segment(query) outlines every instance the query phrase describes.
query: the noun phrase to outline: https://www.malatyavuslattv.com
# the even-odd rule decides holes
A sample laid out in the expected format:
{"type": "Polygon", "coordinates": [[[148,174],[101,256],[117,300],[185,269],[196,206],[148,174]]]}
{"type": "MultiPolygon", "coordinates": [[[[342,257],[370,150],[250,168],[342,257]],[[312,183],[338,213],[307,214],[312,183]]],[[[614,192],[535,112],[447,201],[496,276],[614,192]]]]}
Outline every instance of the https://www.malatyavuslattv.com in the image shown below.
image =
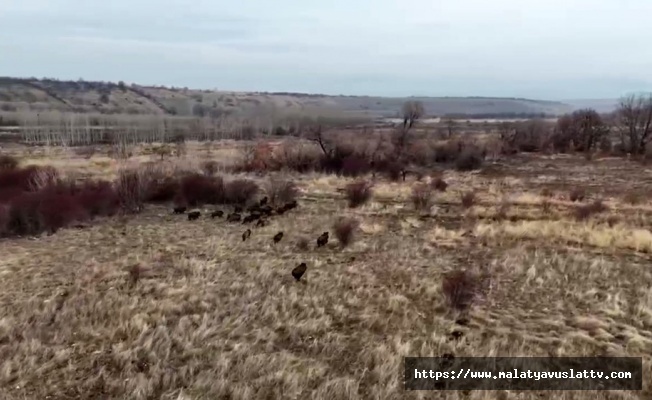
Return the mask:
{"type": "Polygon", "coordinates": [[[468,368],[454,371],[414,370],[414,379],[469,379],[534,379],[534,380],[547,379],[632,379],[633,375],[632,372],[609,372],[589,370],[578,371],[571,369],[568,371],[530,371],[532,370],[520,371],[517,369],[510,371],[501,371],[497,373],[490,371],[475,371],[468,368]]]}
{"type": "Polygon", "coordinates": [[[405,389],[410,390],[456,390],[477,389],[494,390],[498,389],[527,390],[642,390],[642,359],[633,357],[600,357],[568,358],[484,357],[453,358],[449,357],[406,357],[405,362],[405,389]]]}

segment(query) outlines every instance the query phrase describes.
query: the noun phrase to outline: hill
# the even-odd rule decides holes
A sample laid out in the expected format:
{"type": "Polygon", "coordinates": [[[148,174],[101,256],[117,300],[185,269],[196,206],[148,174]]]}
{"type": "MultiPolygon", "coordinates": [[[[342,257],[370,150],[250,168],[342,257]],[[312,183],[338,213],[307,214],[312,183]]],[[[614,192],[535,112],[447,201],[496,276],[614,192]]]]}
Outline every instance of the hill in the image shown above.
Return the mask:
{"type": "MultiPolygon", "coordinates": [[[[243,114],[266,112],[299,112],[305,109],[323,108],[347,112],[363,113],[372,117],[396,117],[402,105],[408,98],[370,97],[366,96],[336,96],[316,94],[287,93],[231,92],[215,90],[196,90],[185,88],[156,87],[122,83],[78,81],[64,81],[48,79],[0,77],[0,111],[49,111],[53,110],[113,114],[161,114],[174,115],[217,116],[234,113],[243,114]]],[[[422,101],[429,116],[454,115],[472,117],[524,117],[540,115],[559,115],[574,109],[571,105],[559,102],[511,98],[462,97],[414,97],[409,99],[422,101]]]]}

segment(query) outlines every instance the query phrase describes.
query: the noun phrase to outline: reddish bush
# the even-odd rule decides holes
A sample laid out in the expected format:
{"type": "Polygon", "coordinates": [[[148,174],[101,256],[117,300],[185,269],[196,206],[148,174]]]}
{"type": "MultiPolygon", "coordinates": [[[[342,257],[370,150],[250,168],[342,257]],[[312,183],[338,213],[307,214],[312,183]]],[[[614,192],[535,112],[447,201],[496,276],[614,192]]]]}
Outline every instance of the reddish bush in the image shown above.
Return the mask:
{"type": "Polygon", "coordinates": [[[225,185],[224,196],[223,202],[229,204],[240,204],[245,205],[250,203],[257,195],[260,189],[258,185],[254,181],[246,179],[238,179],[230,182],[225,185]]]}
{"type": "Polygon", "coordinates": [[[0,204],[0,237],[2,237],[8,234],[9,221],[10,215],[9,210],[9,206],[2,204],[0,204]]]}
{"type": "Polygon", "coordinates": [[[145,201],[151,203],[164,203],[173,201],[180,191],[179,186],[180,188],[179,182],[175,179],[167,177],[161,180],[157,180],[151,181],[147,188],[145,196],[145,201]]]}
{"type": "Polygon", "coordinates": [[[295,201],[299,191],[295,183],[291,181],[272,178],[266,183],[265,191],[271,204],[276,205],[283,205],[295,201]]]}
{"type": "Polygon", "coordinates": [[[0,155],[0,171],[13,170],[17,169],[19,164],[19,162],[15,157],[8,155],[0,155]]]}
{"type": "Polygon", "coordinates": [[[34,194],[42,197],[38,209],[38,218],[40,218],[41,228],[46,231],[53,233],[62,228],[74,222],[82,221],[88,219],[89,214],[79,202],[79,198],[69,194],[59,194],[43,192],[34,194]]]}
{"type": "Polygon", "coordinates": [[[80,186],[76,195],[79,203],[86,211],[91,218],[97,216],[111,216],[115,214],[120,206],[120,202],[117,194],[110,182],[100,181],[98,182],[87,182],[80,186]]]}
{"type": "Polygon", "coordinates": [[[349,207],[354,208],[358,207],[368,202],[371,198],[373,194],[372,184],[364,180],[360,180],[348,184],[345,188],[345,192],[348,202],[349,207]]]}
{"type": "Polygon", "coordinates": [[[442,292],[450,306],[457,311],[463,311],[469,308],[477,298],[479,285],[478,279],[473,275],[463,269],[462,271],[454,271],[444,276],[442,283],[442,292]]]}
{"type": "Polygon", "coordinates": [[[18,169],[12,169],[0,170],[0,188],[4,189],[9,188],[16,188],[25,191],[31,191],[35,189],[35,182],[38,178],[39,175],[43,174],[46,169],[35,166],[27,166],[29,167],[18,169]]]}
{"type": "Polygon", "coordinates": [[[340,244],[342,248],[349,246],[354,240],[355,232],[360,224],[357,220],[350,218],[340,218],[333,226],[333,231],[340,244]]]}
{"type": "Polygon", "coordinates": [[[222,200],[225,189],[223,179],[220,177],[211,177],[198,174],[194,174],[185,176],[181,179],[179,196],[184,199],[186,204],[191,207],[200,206],[204,204],[217,204],[222,200]]]}
{"type": "Polygon", "coordinates": [[[21,195],[26,192],[20,188],[12,187],[6,187],[4,188],[0,188],[0,204],[9,204],[12,199],[21,195]]]}

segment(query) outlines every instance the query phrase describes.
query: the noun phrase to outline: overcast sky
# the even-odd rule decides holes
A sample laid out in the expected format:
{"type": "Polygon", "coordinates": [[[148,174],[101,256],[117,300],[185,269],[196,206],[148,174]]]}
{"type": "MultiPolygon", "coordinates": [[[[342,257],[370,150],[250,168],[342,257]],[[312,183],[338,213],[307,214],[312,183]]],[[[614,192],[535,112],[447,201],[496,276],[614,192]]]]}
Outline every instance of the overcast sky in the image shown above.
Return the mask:
{"type": "Polygon", "coordinates": [[[285,91],[336,94],[466,96],[503,96],[551,99],[612,98],[633,91],[652,90],[652,23],[652,0],[331,0],[324,1],[258,0],[217,1],[205,0],[0,0],[0,75],[119,81],[212,89],[254,91],[285,91]]]}

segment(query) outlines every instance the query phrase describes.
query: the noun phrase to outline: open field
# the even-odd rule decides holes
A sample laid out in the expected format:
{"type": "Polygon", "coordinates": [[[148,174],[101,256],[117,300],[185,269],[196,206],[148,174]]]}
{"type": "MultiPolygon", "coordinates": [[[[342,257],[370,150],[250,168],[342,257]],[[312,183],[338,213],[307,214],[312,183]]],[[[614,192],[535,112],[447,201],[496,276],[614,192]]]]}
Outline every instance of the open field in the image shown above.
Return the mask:
{"type": "MultiPolygon", "coordinates": [[[[431,399],[512,399],[533,398],[576,399],[643,399],[652,396],[648,378],[642,392],[405,392],[401,384],[403,356],[603,356],[643,356],[645,377],[652,376],[652,272],[649,268],[652,240],[650,229],[652,169],[617,157],[587,161],[576,155],[519,155],[491,164],[476,172],[442,171],[448,190],[435,193],[433,206],[416,212],[410,200],[415,178],[393,183],[377,176],[371,201],[358,208],[349,208],[341,190],[351,180],[326,173],[272,173],[294,181],[300,189],[297,209],[271,218],[268,226],[253,229],[249,241],[240,239],[246,227],[206,216],[214,207],[203,207],[200,220],[190,222],[185,215],[172,215],[171,206],[148,206],[140,215],[100,218],[83,229],[67,228],[52,235],[0,239],[0,396],[7,399],[431,399]],[[447,272],[465,270],[477,278],[476,296],[470,309],[457,312],[449,303],[442,285],[447,272]],[[333,224],[342,216],[359,221],[354,241],[342,249],[333,233],[333,224]],[[600,198],[608,208],[580,219],[577,209],[600,198]],[[309,267],[302,282],[293,281],[290,271],[302,261],[309,267]],[[331,241],[320,249],[314,247],[318,235],[330,230],[331,241]],[[588,194],[582,203],[569,201],[570,193],[580,188],[588,194]],[[474,204],[461,205],[462,194],[475,192],[474,204]],[[286,233],[278,244],[271,239],[279,231],[286,233]],[[306,237],[308,248],[298,245],[306,237]]],[[[141,164],[158,159],[138,149],[127,161],[114,161],[102,151],[89,157],[78,156],[71,148],[45,148],[8,144],[3,151],[20,157],[22,165],[54,165],[65,177],[114,179],[124,164],[141,164]]],[[[201,161],[211,159],[228,165],[241,157],[242,142],[224,141],[208,145],[189,141],[185,156],[164,162],[198,170],[201,161]]],[[[260,182],[263,187],[269,177],[258,174],[239,174],[260,182]]]]}

